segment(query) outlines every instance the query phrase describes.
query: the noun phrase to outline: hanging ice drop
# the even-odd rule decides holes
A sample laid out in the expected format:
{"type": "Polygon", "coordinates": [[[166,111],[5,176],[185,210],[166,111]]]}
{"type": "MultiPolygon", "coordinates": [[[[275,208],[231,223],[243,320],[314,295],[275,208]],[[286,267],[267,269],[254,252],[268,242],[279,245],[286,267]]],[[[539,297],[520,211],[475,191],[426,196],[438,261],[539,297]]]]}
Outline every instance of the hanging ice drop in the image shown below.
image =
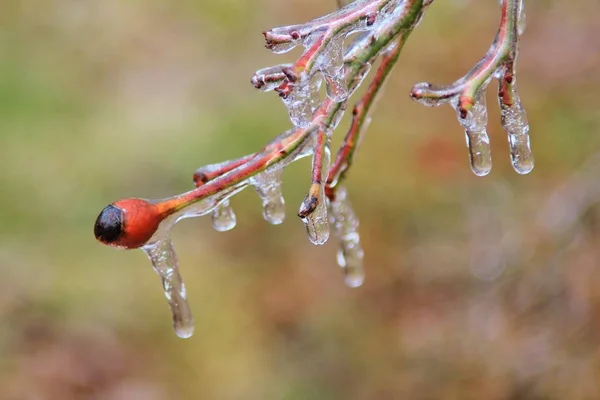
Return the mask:
{"type": "Polygon", "coordinates": [[[316,245],[322,245],[326,243],[329,237],[329,229],[327,217],[327,208],[325,196],[319,196],[319,198],[313,197],[309,198],[310,193],[302,204],[300,213],[301,215],[303,207],[314,207],[314,211],[305,216],[300,216],[306,227],[309,240],[316,245]],[[310,203],[316,203],[316,205],[306,205],[310,203]]]}
{"type": "Polygon", "coordinates": [[[215,209],[212,213],[212,224],[214,229],[218,231],[222,232],[230,230],[234,228],[236,224],[236,217],[231,206],[230,205],[228,200],[226,200],[215,209]]]}
{"type": "Polygon", "coordinates": [[[457,113],[457,117],[460,124],[464,127],[472,171],[478,176],[485,176],[491,171],[492,165],[490,142],[486,131],[487,119],[487,110],[484,91],[486,87],[482,87],[475,97],[475,101],[471,109],[467,113],[464,119],[458,106],[458,99],[451,102],[457,113]]]}
{"type": "Polygon", "coordinates": [[[188,304],[186,290],[178,269],[177,259],[169,237],[166,237],[142,248],[151,261],[155,271],[161,278],[165,296],[167,300],[172,313],[173,325],[176,334],[181,338],[188,338],[192,336],[194,329],[194,323],[190,308],[188,304]]]}
{"type": "Polygon", "coordinates": [[[501,113],[501,123],[508,135],[509,145],[512,165],[515,171],[520,174],[528,174],[534,167],[534,158],[530,146],[529,126],[526,114],[514,85],[512,85],[512,105],[507,105],[500,101],[501,113]]]}
{"type": "Polygon", "coordinates": [[[340,239],[342,248],[338,251],[337,258],[338,265],[343,268],[344,274],[344,279],[347,286],[352,287],[356,287],[361,286],[364,281],[364,272],[363,263],[364,253],[360,243],[360,238],[357,231],[359,224],[358,220],[347,198],[347,190],[343,187],[336,187],[335,198],[330,205],[330,217],[336,237],[340,239]]]}
{"type": "Polygon", "coordinates": [[[266,221],[274,225],[283,223],[285,216],[285,202],[282,193],[282,179],[283,169],[278,169],[276,170],[268,170],[258,174],[250,179],[250,183],[254,187],[262,202],[263,208],[263,216],[266,221]]]}

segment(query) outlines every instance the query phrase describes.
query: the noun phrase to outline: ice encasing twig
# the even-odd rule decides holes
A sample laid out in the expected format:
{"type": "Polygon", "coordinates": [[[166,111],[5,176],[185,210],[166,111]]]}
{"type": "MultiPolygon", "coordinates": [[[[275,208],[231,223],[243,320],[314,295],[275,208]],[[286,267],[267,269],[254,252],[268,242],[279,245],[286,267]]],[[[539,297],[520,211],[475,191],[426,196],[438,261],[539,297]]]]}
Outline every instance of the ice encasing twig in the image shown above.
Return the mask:
{"type": "MultiPolygon", "coordinates": [[[[530,172],[533,168],[533,158],[530,148],[527,119],[516,90],[515,65],[518,53],[518,44],[520,36],[524,29],[524,17],[523,0],[501,0],[501,12],[500,27],[490,48],[484,57],[464,76],[449,86],[437,86],[427,83],[420,83],[414,86],[411,92],[411,97],[422,104],[429,106],[437,106],[448,103],[456,109],[459,120],[463,126],[471,123],[467,120],[473,116],[470,112],[475,108],[475,115],[482,115],[481,106],[485,89],[492,78],[499,79],[499,96],[502,113],[502,124],[508,134],[511,153],[512,165],[517,172],[522,174],[530,172]]],[[[489,165],[481,166],[482,162],[474,162],[472,145],[476,141],[470,141],[469,145],[473,171],[478,175],[486,175],[491,167],[491,157],[489,165]]],[[[485,152],[488,150],[484,144],[482,148],[485,152]]],[[[487,154],[482,154],[481,158],[487,158],[487,154]]],[[[476,143],[485,143],[483,139],[476,143]]]]}

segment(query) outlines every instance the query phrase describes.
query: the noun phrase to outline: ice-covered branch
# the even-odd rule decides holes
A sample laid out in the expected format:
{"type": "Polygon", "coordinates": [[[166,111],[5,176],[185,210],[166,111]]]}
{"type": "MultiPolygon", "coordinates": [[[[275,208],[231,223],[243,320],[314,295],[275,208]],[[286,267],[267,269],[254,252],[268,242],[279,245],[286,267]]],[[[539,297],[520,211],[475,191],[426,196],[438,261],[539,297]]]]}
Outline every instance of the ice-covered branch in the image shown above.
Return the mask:
{"type": "Polygon", "coordinates": [[[365,129],[369,111],[376,95],[392,68],[406,39],[419,22],[430,0],[358,0],[328,15],[304,24],[273,29],[264,33],[267,47],[277,53],[283,53],[302,43],[306,50],[295,63],[278,65],[257,71],[252,78],[252,85],[264,91],[276,90],[288,110],[293,128],[277,137],[258,152],[234,160],[199,168],[194,175],[196,188],[183,194],[162,200],[127,199],[118,201],[106,207],[97,218],[94,231],[97,239],[107,245],[128,249],[141,248],[150,258],[155,270],[162,278],[165,294],[172,310],[174,327],[180,337],[189,337],[193,330],[193,321],[187,303],[185,290],[170,241],[170,230],[179,219],[211,214],[214,228],[220,231],[233,229],[236,219],[228,199],[248,186],[253,186],[262,200],[265,220],[277,225],[284,220],[284,202],[281,190],[281,176],[283,168],[296,160],[313,154],[312,182],[307,196],[300,208],[299,215],[305,223],[309,237],[314,244],[323,244],[329,238],[329,220],[342,244],[339,262],[345,269],[348,286],[359,286],[362,282],[362,253],[357,232],[358,222],[348,202],[346,191],[338,185],[348,171],[361,133],[365,129]],[[348,99],[360,85],[368,73],[370,67],[381,54],[382,62],[369,89],[355,108],[352,125],[338,154],[334,167],[330,170],[330,138],[347,108],[348,99]],[[319,96],[319,88],[324,81],[327,95],[323,100],[319,96]],[[346,36],[356,32],[362,32],[346,44],[346,36]]]}
{"type": "Polygon", "coordinates": [[[329,172],[325,189],[329,202],[330,219],[335,236],[340,240],[340,248],[337,259],[339,266],[343,268],[346,284],[352,287],[360,286],[364,282],[363,252],[358,231],[359,222],[349,201],[346,189],[341,184],[351,166],[355,154],[370,121],[370,113],[381,89],[399,57],[402,47],[405,42],[405,37],[401,37],[397,42],[392,44],[381,56],[381,62],[366,92],[352,110],[352,121],[349,129],[338,151],[335,162],[329,172]]]}
{"type": "Polygon", "coordinates": [[[515,65],[518,52],[518,43],[525,26],[525,17],[522,0],[501,0],[501,15],[500,26],[493,43],[486,55],[464,76],[449,86],[437,86],[427,83],[419,83],[410,91],[413,99],[427,106],[437,106],[448,103],[456,110],[459,122],[465,129],[472,170],[476,175],[483,176],[489,173],[492,165],[489,139],[486,131],[487,119],[487,110],[485,102],[485,90],[492,79],[496,78],[499,83],[499,100],[502,118],[502,124],[508,135],[512,164],[517,173],[524,174],[528,173],[534,168],[534,162],[530,147],[529,128],[526,115],[516,91],[515,65]]]}

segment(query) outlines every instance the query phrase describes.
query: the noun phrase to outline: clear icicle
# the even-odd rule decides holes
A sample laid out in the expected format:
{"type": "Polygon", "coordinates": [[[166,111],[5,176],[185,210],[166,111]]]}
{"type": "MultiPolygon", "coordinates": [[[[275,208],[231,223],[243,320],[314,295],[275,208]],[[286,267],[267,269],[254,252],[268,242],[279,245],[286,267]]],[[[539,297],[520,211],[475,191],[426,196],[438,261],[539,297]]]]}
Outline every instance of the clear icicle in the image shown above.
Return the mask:
{"type": "Polygon", "coordinates": [[[243,181],[219,193],[192,204],[171,215],[160,223],[158,229],[146,245],[141,248],[151,261],[154,270],[161,277],[165,295],[172,313],[174,330],[179,337],[188,338],[193,335],[194,327],[193,318],[187,300],[186,290],[182,279],[179,273],[176,255],[172,246],[170,238],[170,231],[180,219],[202,216],[215,211],[217,207],[225,202],[232,196],[244,189],[248,185],[248,181],[243,181]]]}
{"type": "Polygon", "coordinates": [[[212,212],[212,224],[214,229],[218,231],[222,232],[230,230],[234,228],[236,224],[236,217],[231,206],[230,205],[228,199],[220,205],[212,212]]]}
{"type": "MultiPolygon", "coordinates": [[[[324,142],[322,152],[322,160],[320,182],[312,185],[311,190],[305,199],[300,208],[299,214],[306,227],[309,240],[316,245],[322,245],[326,243],[329,237],[329,225],[327,209],[327,199],[325,195],[325,183],[328,177],[331,157],[329,148],[328,139],[322,139],[324,142]],[[319,191],[313,193],[313,188],[319,191]]],[[[320,152],[316,150],[313,156],[313,170],[315,167],[315,163],[318,162],[316,154],[320,152]]],[[[326,135],[320,132],[319,135],[326,135]]],[[[317,140],[317,143],[321,141],[317,140]]]]}
{"type": "Polygon", "coordinates": [[[351,287],[356,287],[361,286],[364,281],[364,272],[363,263],[364,253],[360,243],[360,238],[357,231],[359,222],[348,199],[345,187],[336,187],[335,198],[330,205],[330,221],[333,226],[334,233],[341,240],[341,249],[338,251],[337,258],[338,265],[343,268],[345,284],[351,287]]]}
{"type": "Polygon", "coordinates": [[[268,170],[258,174],[250,179],[250,183],[254,187],[262,202],[263,208],[263,216],[266,221],[274,225],[283,223],[285,216],[285,202],[282,193],[282,179],[283,169],[277,169],[275,170],[268,170]]]}
{"type": "Polygon", "coordinates": [[[315,76],[310,78],[303,75],[294,85],[293,90],[282,99],[285,106],[288,110],[290,120],[295,127],[304,127],[310,124],[312,119],[312,115],[319,103],[319,91],[322,80],[321,76],[315,76]]]}
{"type": "Polygon", "coordinates": [[[161,278],[165,296],[171,310],[173,321],[173,326],[176,334],[181,338],[188,338],[192,336],[194,329],[194,321],[187,300],[186,290],[178,269],[177,259],[169,237],[168,236],[142,248],[151,261],[155,271],[161,278]]]}
{"type": "Polygon", "coordinates": [[[461,117],[457,98],[451,103],[457,114],[458,120],[465,130],[467,146],[469,150],[470,161],[472,171],[478,176],[485,176],[491,171],[492,165],[490,142],[486,131],[487,119],[487,109],[485,99],[485,87],[482,87],[475,97],[475,102],[465,118],[461,117]]]}
{"type": "Polygon", "coordinates": [[[534,167],[534,158],[530,146],[529,126],[526,113],[522,105],[519,97],[516,91],[516,83],[514,81],[510,88],[511,92],[509,95],[512,99],[512,105],[504,104],[500,97],[501,117],[501,122],[504,129],[507,132],[512,165],[515,171],[520,174],[526,174],[532,171],[534,167]]]}

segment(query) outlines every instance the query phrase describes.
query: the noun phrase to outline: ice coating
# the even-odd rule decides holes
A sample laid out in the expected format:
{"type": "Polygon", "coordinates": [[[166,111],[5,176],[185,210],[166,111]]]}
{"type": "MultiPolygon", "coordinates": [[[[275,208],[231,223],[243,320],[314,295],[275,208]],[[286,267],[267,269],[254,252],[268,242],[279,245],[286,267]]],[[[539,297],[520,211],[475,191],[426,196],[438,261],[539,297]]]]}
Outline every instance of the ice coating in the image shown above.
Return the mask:
{"type": "Polygon", "coordinates": [[[309,240],[316,245],[322,245],[326,243],[329,237],[329,229],[326,200],[324,197],[320,197],[320,200],[315,209],[310,215],[302,219],[306,227],[309,240]]]}
{"type": "Polygon", "coordinates": [[[169,237],[168,236],[142,248],[150,260],[155,271],[161,278],[165,296],[168,302],[172,315],[174,331],[181,338],[187,338],[191,337],[194,331],[194,320],[187,299],[186,290],[178,269],[177,259],[169,237]]]}
{"type": "Polygon", "coordinates": [[[465,128],[472,169],[477,176],[485,176],[491,171],[492,163],[488,136],[486,131],[487,113],[484,94],[491,79],[498,79],[500,86],[498,96],[500,100],[502,124],[508,135],[512,165],[517,173],[526,174],[532,170],[534,162],[530,147],[529,128],[526,115],[516,90],[516,80],[515,65],[518,53],[519,36],[525,31],[525,14],[522,0],[499,0],[502,10],[500,28],[492,45],[483,58],[466,74],[451,85],[437,86],[426,83],[420,83],[414,86],[411,92],[412,99],[426,106],[438,106],[449,102],[457,113],[459,122],[465,128]]]}
{"type": "Polygon", "coordinates": [[[452,106],[456,110],[459,123],[464,127],[465,131],[467,145],[469,152],[470,162],[472,171],[478,176],[485,176],[491,171],[492,165],[491,151],[489,138],[486,129],[488,117],[485,96],[485,87],[477,93],[472,108],[468,111],[466,117],[462,119],[461,111],[459,105],[458,98],[451,102],[452,106]]]}
{"type": "Polygon", "coordinates": [[[501,114],[501,122],[504,129],[507,132],[512,166],[517,173],[524,174],[531,172],[534,167],[534,159],[530,145],[529,126],[526,113],[522,105],[519,97],[516,91],[516,86],[514,82],[509,90],[511,90],[512,104],[505,104],[500,100],[501,114]]]}
{"type": "Polygon", "coordinates": [[[329,225],[327,207],[327,199],[325,195],[325,183],[328,177],[331,157],[328,141],[324,133],[319,132],[320,138],[315,145],[315,152],[313,156],[313,170],[318,169],[320,173],[320,182],[314,182],[309,193],[301,206],[299,214],[306,227],[309,240],[316,245],[322,245],[326,243],[329,237],[329,225]]]}
{"type": "Polygon", "coordinates": [[[216,207],[216,208],[212,213],[212,224],[214,229],[218,231],[222,232],[230,230],[234,228],[236,224],[236,217],[231,206],[230,205],[228,199],[216,207]]]}
{"type": "Polygon", "coordinates": [[[359,225],[358,219],[348,199],[345,187],[337,187],[335,193],[335,197],[330,206],[330,221],[333,227],[334,234],[340,241],[341,247],[337,255],[337,261],[344,273],[344,280],[347,286],[352,287],[356,287],[361,286],[364,281],[364,270],[363,263],[364,253],[360,243],[360,237],[357,230],[359,225]]]}
{"type": "Polygon", "coordinates": [[[252,77],[251,82],[256,88],[264,92],[271,91],[279,87],[285,78],[284,69],[289,68],[293,65],[291,64],[283,64],[275,66],[264,68],[255,72],[254,76],[252,77]]]}
{"type": "Polygon", "coordinates": [[[288,111],[290,119],[293,125],[300,128],[309,125],[312,120],[312,114],[319,104],[319,91],[322,80],[321,76],[316,76],[309,78],[303,75],[294,85],[290,93],[281,96],[283,102],[288,111]]]}
{"type": "Polygon", "coordinates": [[[351,82],[349,82],[348,89],[348,98],[353,95],[355,91],[359,88],[362,83],[367,75],[368,75],[371,68],[371,64],[367,62],[363,64],[360,71],[359,72],[351,82]]]}
{"type": "Polygon", "coordinates": [[[343,45],[343,37],[338,37],[331,40],[325,51],[318,59],[315,67],[322,72],[326,85],[327,96],[332,100],[336,102],[344,101],[348,98],[349,94],[345,78],[344,68],[343,45]]]}
{"type": "Polygon", "coordinates": [[[290,51],[296,47],[301,42],[298,40],[292,40],[288,42],[283,42],[275,44],[269,45],[269,49],[275,54],[283,54],[290,51]]]}
{"type": "Polygon", "coordinates": [[[256,175],[250,179],[250,183],[254,188],[262,201],[263,209],[263,216],[266,221],[274,225],[283,223],[285,216],[285,202],[282,193],[282,179],[283,169],[278,169],[265,171],[256,175]]]}
{"type": "Polygon", "coordinates": [[[312,21],[308,24],[293,25],[276,28],[265,32],[267,47],[277,53],[285,52],[301,43],[306,50],[296,63],[286,68],[279,66],[263,69],[256,72],[252,80],[255,87],[265,91],[274,89],[279,92],[293,125],[300,128],[305,127],[311,122],[312,113],[323,102],[318,93],[321,81],[325,80],[327,97],[337,103],[346,101],[358,87],[368,72],[371,63],[365,61],[365,68],[357,74],[352,73],[352,82],[349,81],[346,63],[350,65],[360,57],[360,50],[370,45],[382,24],[404,9],[401,5],[402,0],[358,0],[329,15],[312,21]],[[349,46],[345,46],[345,38],[356,31],[364,33],[353,38],[349,46]],[[314,81],[316,76],[320,77],[316,85],[314,81]]]}
{"type": "Polygon", "coordinates": [[[433,85],[426,82],[420,82],[413,86],[411,93],[411,97],[417,102],[428,107],[436,107],[456,100],[456,95],[454,94],[451,86],[445,86],[447,87],[433,85]],[[437,95],[430,95],[435,92],[437,95]]]}

